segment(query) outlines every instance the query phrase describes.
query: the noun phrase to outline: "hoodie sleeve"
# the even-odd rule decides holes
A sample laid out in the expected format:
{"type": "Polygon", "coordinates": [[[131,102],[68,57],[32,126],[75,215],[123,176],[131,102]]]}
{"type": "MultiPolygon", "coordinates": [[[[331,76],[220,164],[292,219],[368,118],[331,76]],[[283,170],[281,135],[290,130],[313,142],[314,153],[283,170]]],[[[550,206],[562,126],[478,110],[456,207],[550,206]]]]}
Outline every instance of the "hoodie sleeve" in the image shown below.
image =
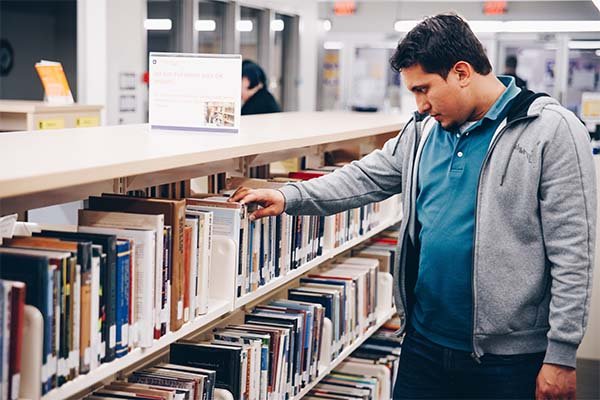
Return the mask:
{"type": "Polygon", "coordinates": [[[575,367],[577,349],[583,337],[587,323],[590,303],[595,240],[596,216],[596,183],[594,163],[589,144],[588,132],[573,114],[563,112],[553,139],[545,148],[542,175],[540,185],[540,208],[546,253],[550,263],[551,293],[549,319],[548,345],[544,362],[566,366],[575,367]]]}
{"type": "Polygon", "coordinates": [[[411,131],[408,127],[414,125],[410,122],[400,134],[386,142],[381,150],[376,150],[359,160],[355,161],[332,173],[306,182],[289,184],[279,189],[284,195],[286,202],[285,212],[291,215],[329,215],[373,202],[380,201],[400,192],[402,177],[401,164],[407,141],[403,132],[411,131]]]}

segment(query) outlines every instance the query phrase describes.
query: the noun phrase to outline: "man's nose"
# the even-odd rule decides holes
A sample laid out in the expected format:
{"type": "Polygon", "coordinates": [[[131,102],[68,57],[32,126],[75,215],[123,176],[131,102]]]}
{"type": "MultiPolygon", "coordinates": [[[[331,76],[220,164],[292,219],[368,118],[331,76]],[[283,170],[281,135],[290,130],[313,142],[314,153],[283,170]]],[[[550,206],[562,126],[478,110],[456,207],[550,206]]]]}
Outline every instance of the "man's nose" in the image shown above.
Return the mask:
{"type": "Polygon", "coordinates": [[[417,99],[417,106],[419,113],[423,114],[429,112],[431,108],[431,106],[427,99],[421,98],[422,99],[417,99]]]}

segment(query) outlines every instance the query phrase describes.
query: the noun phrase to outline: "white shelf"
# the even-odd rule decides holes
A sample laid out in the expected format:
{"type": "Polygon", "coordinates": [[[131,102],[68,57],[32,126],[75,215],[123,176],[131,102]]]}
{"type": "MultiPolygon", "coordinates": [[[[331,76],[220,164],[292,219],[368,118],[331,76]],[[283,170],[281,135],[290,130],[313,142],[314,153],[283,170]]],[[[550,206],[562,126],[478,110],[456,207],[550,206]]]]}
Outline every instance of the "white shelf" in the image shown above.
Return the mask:
{"type": "Polygon", "coordinates": [[[42,397],[43,400],[63,400],[78,394],[121,371],[167,348],[173,343],[196,331],[202,327],[226,315],[231,309],[231,302],[223,300],[215,300],[211,299],[209,302],[209,311],[205,314],[197,317],[192,321],[185,324],[176,332],[169,332],[158,340],[155,340],[152,347],[144,349],[138,348],[132,351],[123,357],[101,365],[89,373],[82,375],[58,388],[52,390],[42,397]]]}
{"type": "Polygon", "coordinates": [[[361,236],[351,240],[336,248],[328,250],[321,255],[296,269],[292,270],[287,274],[274,279],[250,293],[244,295],[236,299],[235,304],[235,308],[239,308],[260,298],[266,294],[281,287],[287,283],[297,278],[317,266],[348,250],[366,240],[374,236],[393,225],[400,222],[400,218],[388,218],[367,233],[361,236]]]}
{"type": "Polygon", "coordinates": [[[375,113],[328,112],[288,112],[263,115],[241,116],[240,134],[224,134],[153,130],[146,124],[55,130],[51,132],[35,131],[0,133],[0,198],[4,198],[85,185],[113,179],[155,173],[166,170],[183,169],[200,164],[228,161],[234,158],[273,152],[285,151],[304,147],[367,137],[398,131],[403,127],[401,116],[375,113]]]}
{"type": "Polygon", "coordinates": [[[292,398],[295,400],[300,400],[311,390],[325,377],[361,345],[386,322],[392,317],[396,311],[394,308],[380,314],[375,325],[368,329],[366,333],[361,336],[348,347],[342,351],[342,353],[331,362],[319,375],[315,380],[310,383],[299,392],[299,394],[292,398]]]}

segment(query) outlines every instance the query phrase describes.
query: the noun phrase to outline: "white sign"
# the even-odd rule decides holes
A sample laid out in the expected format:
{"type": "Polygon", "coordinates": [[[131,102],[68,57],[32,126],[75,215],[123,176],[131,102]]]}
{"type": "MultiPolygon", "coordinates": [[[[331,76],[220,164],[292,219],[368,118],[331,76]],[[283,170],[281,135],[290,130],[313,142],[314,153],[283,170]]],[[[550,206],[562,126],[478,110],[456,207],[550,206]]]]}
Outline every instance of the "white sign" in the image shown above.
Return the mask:
{"type": "Polygon", "coordinates": [[[581,115],[581,119],[586,122],[591,123],[600,123],[600,93],[592,92],[582,92],[581,115]]]}
{"type": "Polygon", "coordinates": [[[149,122],[152,128],[161,129],[209,132],[224,132],[237,133],[239,129],[241,110],[241,55],[162,53],[151,52],[149,62],[149,122]]]}

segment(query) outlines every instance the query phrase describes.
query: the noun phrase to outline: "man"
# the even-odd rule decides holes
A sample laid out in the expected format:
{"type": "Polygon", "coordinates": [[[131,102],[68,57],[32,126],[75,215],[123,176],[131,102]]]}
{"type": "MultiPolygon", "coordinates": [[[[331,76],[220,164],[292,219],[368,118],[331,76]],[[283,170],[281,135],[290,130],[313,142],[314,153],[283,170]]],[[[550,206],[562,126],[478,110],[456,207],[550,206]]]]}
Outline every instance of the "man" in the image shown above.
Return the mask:
{"type": "Polygon", "coordinates": [[[521,78],[516,74],[517,62],[517,57],[514,55],[508,55],[505,60],[505,70],[504,75],[512,76],[515,80],[516,86],[522,89],[527,89],[527,82],[521,78]]]}
{"type": "Polygon", "coordinates": [[[461,18],[455,15],[440,15],[423,20],[400,42],[391,62],[415,97],[419,111],[399,135],[378,150],[325,177],[283,187],[280,191],[239,189],[231,199],[263,204],[253,217],[278,214],[284,210],[291,214],[328,214],[382,199],[402,191],[404,219],[401,223],[399,264],[394,272],[396,305],[403,320],[404,340],[394,398],[575,398],[575,354],[587,324],[595,237],[596,196],[594,167],[587,132],[575,116],[550,97],[518,89],[510,77],[495,78],[480,42],[461,18]]]}

